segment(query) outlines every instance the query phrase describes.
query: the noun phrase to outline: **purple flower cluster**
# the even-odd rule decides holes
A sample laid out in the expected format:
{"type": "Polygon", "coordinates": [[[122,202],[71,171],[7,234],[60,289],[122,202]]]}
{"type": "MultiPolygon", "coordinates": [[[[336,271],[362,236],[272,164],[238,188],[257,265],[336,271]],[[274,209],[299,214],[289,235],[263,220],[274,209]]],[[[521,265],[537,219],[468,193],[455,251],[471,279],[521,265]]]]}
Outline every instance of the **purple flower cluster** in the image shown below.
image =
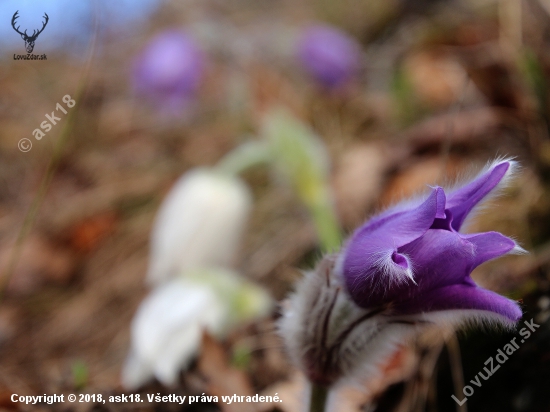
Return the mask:
{"type": "Polygon", "coordinates": [[[425,201],[399,205],[370,220],[356,231],[346,245],[340,257],[339,269],[349,293],[356,304],[363,308],[390,307],[394,314],[408,315],[445,310],[472,310],[492,312],[500,320],[508,324],[517,322],[523,314],[517,303],[476,285],[470,276],[471,272],[482,263],[509,253],[516,253],[524,251],[513,240],[496,232],[468,234],[460,233],[464,223],[475,207],[498,189],[512,172],[515,165],[513,161],[505,160],[496,162],[471,182],[446,194],[441,187],[434,187],[425,201]]]}
{"type": "MultiPolygon", "coordinates": [[[[140,95],[147,97],[165,110],[177,112],[186,106],[196,94],[204,75],[205,63],[205,56],[197,42],[188,34],[179,30],[167,30],[154,37],[136,58],[133,65],[132,78],[133,89],[140,95]]],[[[336,28],[324,25],[314,25],[304,30],[297,44],[297,59],[312,78],[321,85],[329,89],[335,89],[349,82],[358,74],[361,57],[361,47],[353,38],[336,28]]]]}
{"type": "Polygon", "coordinates": [[[199,47],[192,37],[183,32],[175,30],[169,30],[155,36],[136,59],[133,68],[133,86],[137,93],[147,96],[164,108],[179,109],[185,105],[194,95],[200,85],[203,75],[205,63],[203,54],[199,47]]]}
{"type": "Polygon", "coordinates": [[[348,35],[340,30],[333,27],[322,25],[316,25],[310,27],[304,31],[298,45],[298,57],[304,68],[316,81],[325,87],[332,89],[341,86],[355,77],[359,71],[361,56],[359,44],[352,38],[348,35]]]}

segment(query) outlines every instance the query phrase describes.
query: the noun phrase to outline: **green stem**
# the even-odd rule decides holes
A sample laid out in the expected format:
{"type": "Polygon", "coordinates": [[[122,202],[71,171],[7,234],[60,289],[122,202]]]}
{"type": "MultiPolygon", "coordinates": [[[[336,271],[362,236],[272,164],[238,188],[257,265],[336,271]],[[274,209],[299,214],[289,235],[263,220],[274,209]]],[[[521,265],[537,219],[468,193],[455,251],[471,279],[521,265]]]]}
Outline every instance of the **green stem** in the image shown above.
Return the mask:
{"type": "Polygon", "coordinates": [[[219,162],[216,167],[221,173],[232,175],[236,175],[251,167],[267,162],[270,157],[269,147],[264,142],[254,141],[250,141],[237,147],[223,157],[219,162]]]}
{"type": "Polygon", "coordinates": [[[309,412],[325,412],[326,405],[329,391],[327,387],[317,385],[312,383],[309,412]]]}
{"type": "Polygon", "coordinates": [[[314,222],[319,238],[323,252],[333,252],[338,250],[341,246],[342,240],[342,236],[339,223],[329,196],[324,196],[308,206],[314,222]]]}

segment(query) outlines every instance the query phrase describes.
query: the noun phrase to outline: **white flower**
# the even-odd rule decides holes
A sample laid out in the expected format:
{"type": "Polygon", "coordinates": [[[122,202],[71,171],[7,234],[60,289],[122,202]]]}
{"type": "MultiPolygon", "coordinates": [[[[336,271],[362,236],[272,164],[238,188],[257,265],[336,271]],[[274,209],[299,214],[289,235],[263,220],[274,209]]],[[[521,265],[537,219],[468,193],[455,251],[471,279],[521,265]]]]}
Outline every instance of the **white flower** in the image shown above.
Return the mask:
{"type": "Polygon", "coordinates": [[[229,265],[234,258],[247,217],[251,207],[251,197],[247,187],[236,177],[224,175],[215,171],[206,169],[196,169],[183,175],[175,185],[164,201],[157,216],[152,233],[151,256],[147,280],[151,285],[156,285],[169,279],[192,268],[229,265]]]}
{"type": "Polygon", "coordinates": [[[210,169],[195,169],[182,176],[163,202],[153,227],[150,264],[147,280],[155,288],[144,300],[138,309],[131,326],[131,348],[122,372],[122,383],[128,389],[135,389],[155,377],[166,386],[176,384],[181,369],[186,368],[199,349],[203,331],[221,339],[232,328],[268,314],[272,305],[271,299],[264,290],[254,285],[235,273],[223,268],[230,264],[234,257],[244,225],[252,203],[248,189],[238,178],[210,169]]]}
{"type": "Polygon", "coordinates": [[[174,385],[177,381],[179,371],[187,366],[200,347],[203,329],[216,337],[221,338],[232,328],[238,325],[266,315],[271,310],[272,302],[264,290],[247,281],[237,274],[223,269],[204,269],[185,273],[180,277],[170,280],[155,288],[140,306],[132,323],[131,332],[132,346],[122,373],[122,383],[129,390],[137,388],[148,381],[154,376],[164,385],[174,385]]]}

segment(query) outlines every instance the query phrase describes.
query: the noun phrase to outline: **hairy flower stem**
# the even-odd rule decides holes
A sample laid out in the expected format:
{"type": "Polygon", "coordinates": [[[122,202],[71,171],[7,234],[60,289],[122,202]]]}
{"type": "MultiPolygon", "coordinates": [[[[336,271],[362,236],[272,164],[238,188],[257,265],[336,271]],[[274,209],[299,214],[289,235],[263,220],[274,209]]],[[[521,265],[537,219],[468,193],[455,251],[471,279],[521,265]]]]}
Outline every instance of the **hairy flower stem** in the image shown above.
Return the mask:
{"type": "Polygon", "coordinates": [[[311,393],[310,400],[310,405],[309,412],[324,412],[325,410],[329,391],[327,387],[322,386],[312,383],[311,393]]]}
{"type": "Polygon", "coordinates": [[[217,166],[217,169],[224,173],[231,175],[237,175],[250,168],[257,165],[267,163],[270,159],[270,154],[268,146],[262,142],[250,141],[237,147],[223,157],[219,162],[217,166]]]}

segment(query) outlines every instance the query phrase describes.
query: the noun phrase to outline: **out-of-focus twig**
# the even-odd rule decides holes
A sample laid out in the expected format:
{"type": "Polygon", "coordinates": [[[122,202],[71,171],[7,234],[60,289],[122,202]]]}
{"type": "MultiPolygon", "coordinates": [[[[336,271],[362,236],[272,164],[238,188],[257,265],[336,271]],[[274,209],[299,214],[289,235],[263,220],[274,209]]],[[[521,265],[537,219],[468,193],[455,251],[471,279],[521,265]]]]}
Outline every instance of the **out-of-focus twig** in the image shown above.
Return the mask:
{"type": "Polygon", "coordinates": [[[457,100],[453,104],[450,110],[449,117],[447,125],[447,132],[441,148],[441,163],[440,178],[444,177],[446,173],[448,160],[450,154],[451,146],[455,129],[454,128],[456,121],[456,119],[462,107],[467,90],[470,84],[470,80],[469,76],[465,73],[463,83],[463,87],[461,88],[461,92],[457,100]]]}
{"type": "Polygon", "coordinates": [[[523,41],[522,30],[522,0],[500,0],[498,9],[499,13],[500,33],[500,43],[503,50],[511,51],[513,53],[518,53],[521,49],[523,41]]]}

